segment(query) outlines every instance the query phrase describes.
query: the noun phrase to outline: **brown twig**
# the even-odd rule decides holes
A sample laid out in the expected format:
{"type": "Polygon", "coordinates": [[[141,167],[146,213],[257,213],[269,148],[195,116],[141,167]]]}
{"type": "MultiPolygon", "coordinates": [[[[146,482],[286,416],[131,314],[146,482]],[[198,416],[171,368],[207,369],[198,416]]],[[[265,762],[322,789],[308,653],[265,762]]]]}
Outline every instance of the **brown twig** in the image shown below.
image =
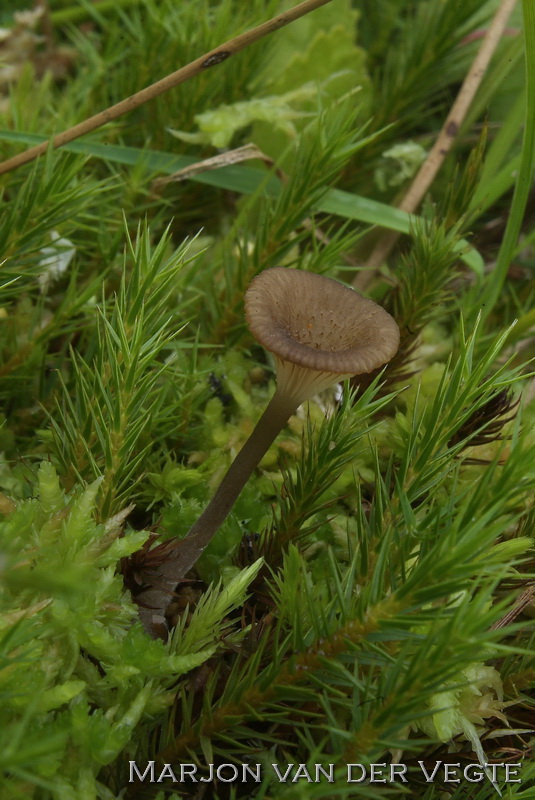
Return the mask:
{"type": "MultiPolygon", "coordinates": [[[[507,22],[517,0],[502,0],[500,5],[484,37],[480,48],[468,72],[435,143],[414,179],[410,187],[399,206],[401,210],[411,213],[415,211],[429,188],[452,146],[480,85],[495,50],[506,27],[507,22]]],[[[366,262],[366,267],[370,270],[375,270],[385,261],[400,236],[400,232],[388,231],[379,241],[366,262]]],[[[373,272],[364,273],[360,272],[353,282],[361,289],[373,279],[373,272]]]]}
{"type": "Polygon", "coordinates": [[[32,147],[18,155],[0,163],[0,174],[5,173],[33,160],[47,150],[51,141],[54,148],[62,146],[137,108],[158,96],[206,70],[223,62],[233,55],[267,35],[285,26],[319,7],[331,2],[331,0],[303,0],[305,1],[250,30],[243,33],[224,43],[162,79],[63,132],[57,135],[51,140],[32,147]]]}
{"type": "Polygon", "coordinates": [[[508,611],[503,617],[491,626],[490,630],[497,630],[512,624],[517,617],[532,603],[535,597],[535,586],[529,586],[519,596],[513,608],[508,611]]]}

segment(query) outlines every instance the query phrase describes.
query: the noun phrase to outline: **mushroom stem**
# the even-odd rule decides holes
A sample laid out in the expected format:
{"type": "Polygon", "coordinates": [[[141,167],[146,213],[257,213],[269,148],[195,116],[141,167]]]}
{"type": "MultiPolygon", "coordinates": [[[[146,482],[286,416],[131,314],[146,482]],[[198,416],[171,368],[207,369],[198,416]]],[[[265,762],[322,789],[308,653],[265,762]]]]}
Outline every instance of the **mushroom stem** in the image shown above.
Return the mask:
{"type": "Polygon", "coordinates": [[[174,552],[160,568],[157,582],[139,596],[141,620],[151,636],[159,636],[166,627],[163,612],[171,599],[176,585],[192,567],[228,515],[245,484],[256,467],[301,401],[294,394],[282,392],[277,388],[267,407],[257,423],[253,431],[233,461],[212,498],[201,515],[189,530],[185,538],[179,541],[174,552]],[[156,631],[160,625],[160,632],[156,631]]]}
{"type": "Polygon", "coordinates": [[[399,329],[390,315],[374,303],[334,280],[315,274],[287,268],[275,267],[260,273],[252,282],[245,295],[245,308],[248,325],[255,338],[274,355],[277,369],[277,389],[257,425],[229,468],[208,506],[158,570],[150,588],[139,595],[140,615],[147,629],[153,636],[158,625],[165,625],[164,612],[175,586],[194,564],[227,516],[251,474],[291,415],[301,403],[333,384],[357,374],[367,373],[384,364],[392,358],[399,346],[399,329]]]}
{"type": "Polygon", "coordinates": [[[248,439],[235,458],[205,510],[190,529],[186,537],[200,555],[229,513],[251,474],[297,407],[295,398],[281,392],[277,389],[248,439]]]}

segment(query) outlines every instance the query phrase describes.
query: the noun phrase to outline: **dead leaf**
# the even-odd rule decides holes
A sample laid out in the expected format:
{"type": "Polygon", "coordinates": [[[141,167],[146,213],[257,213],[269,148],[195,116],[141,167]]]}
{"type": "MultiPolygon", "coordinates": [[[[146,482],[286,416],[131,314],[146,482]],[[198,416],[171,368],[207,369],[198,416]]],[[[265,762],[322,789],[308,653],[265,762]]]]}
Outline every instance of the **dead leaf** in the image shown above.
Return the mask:
{"type": "MultiPolygon", "coordinates": [[[[218,169],[252,159],[262,160],[270,167],[274,166],[274,161],[251,142],[235,149],[226,151],[215,156],[196,163],[184,168],[169,176],[162,178],[155,179],[152,184],[153,190],[157,190],[166,185],[173,182],[180,182],[191,178],[206,171],[218,169]]],[[[277,169],[277,174],[281,180],[286,177],[277,169]]]]}

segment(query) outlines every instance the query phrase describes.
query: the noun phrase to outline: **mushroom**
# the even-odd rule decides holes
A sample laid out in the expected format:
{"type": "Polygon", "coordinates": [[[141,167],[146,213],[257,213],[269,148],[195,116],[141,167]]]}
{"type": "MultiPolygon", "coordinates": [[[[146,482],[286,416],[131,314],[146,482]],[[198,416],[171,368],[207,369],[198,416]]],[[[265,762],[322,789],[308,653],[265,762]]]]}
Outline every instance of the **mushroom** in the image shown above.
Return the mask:
{"type": "Polygon", "coordinates": [[[245,312],[248,325],[256,340],[274,355],[276,366],[277,388],[251,435],[237,455],[205,510],[191,528],[186,537],[178,543],[173,563],[164,565],[159,577],[176,584],[195,562],[227,516],[251,474],[290,417],[302,403],[331,385],[358,374],[367,373],[387,363],[397,352],[400,335],[396,322],[382,307],[335,280],[314,273],[276,266],[254,277],[245,295],[245,312]]]}

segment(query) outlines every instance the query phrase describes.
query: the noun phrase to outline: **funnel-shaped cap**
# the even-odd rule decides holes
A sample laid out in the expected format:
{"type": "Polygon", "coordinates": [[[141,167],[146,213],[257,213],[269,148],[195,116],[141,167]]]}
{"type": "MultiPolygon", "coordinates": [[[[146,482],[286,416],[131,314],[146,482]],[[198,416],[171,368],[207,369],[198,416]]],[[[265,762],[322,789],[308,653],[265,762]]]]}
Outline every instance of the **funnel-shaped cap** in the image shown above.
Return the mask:
{"type": "Polygon", "coordinates": [[[275,355],[277,366],[278,391],[294,395],[297,405],[333,383],[357,374],[368,373],[389,361],[397,351],[399,344],[399,329],[393,318],[380,306],[337,281],[314,273],[281,267],[276,267],[260,273],[252,282],[245,296],[246,318],[251,331],[259,343],[275,355]]]}

